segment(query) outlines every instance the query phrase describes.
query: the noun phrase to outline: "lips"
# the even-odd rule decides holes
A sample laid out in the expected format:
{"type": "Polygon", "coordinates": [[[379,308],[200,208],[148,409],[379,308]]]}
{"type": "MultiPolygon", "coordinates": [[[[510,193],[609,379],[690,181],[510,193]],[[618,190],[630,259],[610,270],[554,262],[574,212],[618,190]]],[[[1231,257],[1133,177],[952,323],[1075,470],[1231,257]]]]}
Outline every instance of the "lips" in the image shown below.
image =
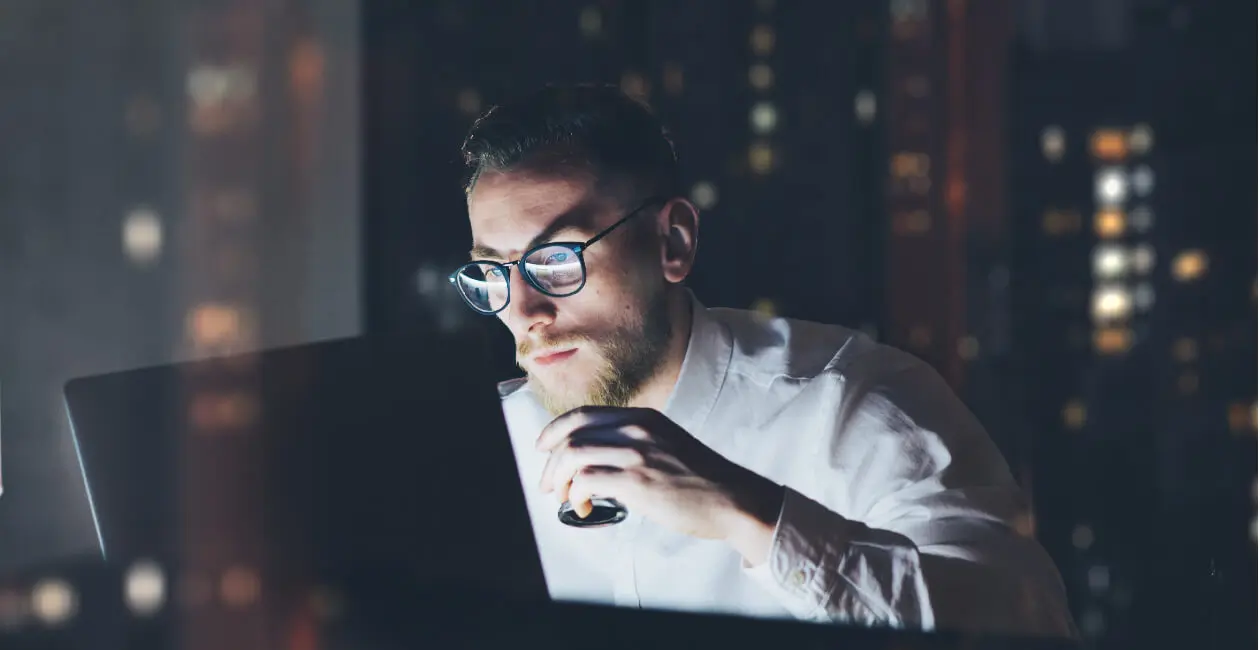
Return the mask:
{"type": "Polygon", "coordinates": [[[533,359],[535,364],[543,366],[554,364],[565,360],[569,358],[578,351],[576,347],[571,349],[537,355],[533,359]]]}

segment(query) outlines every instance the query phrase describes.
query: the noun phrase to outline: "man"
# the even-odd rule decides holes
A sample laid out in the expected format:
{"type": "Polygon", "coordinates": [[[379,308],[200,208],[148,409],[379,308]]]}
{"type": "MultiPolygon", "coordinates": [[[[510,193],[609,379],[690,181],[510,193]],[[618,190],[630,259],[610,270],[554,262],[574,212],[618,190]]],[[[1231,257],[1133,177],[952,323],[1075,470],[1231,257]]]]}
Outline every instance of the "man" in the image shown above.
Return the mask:
{"type": "Polygon", "coordinates": [[[472,260],[450,278],[472,309],[499,318],[516,339],[518,363],[528,376],[500,386],[549,586],[555,598],[626,605],[928,629],[1075,636],[1059,575],[1041,547],[1011,527],[1026,505],[1004,462],[980,425],[929,366],[849,329],[702,307],[683,284],[695,260],[701,215],[682,195],[673,145],[648,109],[612,88],[580,86],[548,89],[515,103],[494,107],[476,121],[462,148],[470,175],[465,189],[473,239],[472,260]],[[589,516],[593,497],[615,499],[630,510],[625,522],[601,528],[569,528],[557,520],[557,504],[570,501],[578,517],[589,516]]]}

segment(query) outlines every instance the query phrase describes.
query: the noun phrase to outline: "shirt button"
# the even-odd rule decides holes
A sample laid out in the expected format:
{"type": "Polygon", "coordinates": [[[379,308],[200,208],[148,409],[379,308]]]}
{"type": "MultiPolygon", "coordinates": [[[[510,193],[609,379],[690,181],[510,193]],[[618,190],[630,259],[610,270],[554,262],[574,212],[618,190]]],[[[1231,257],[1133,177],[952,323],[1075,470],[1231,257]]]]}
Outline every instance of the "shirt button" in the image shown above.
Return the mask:
{"type": "Polygon", "coordinates": [[[791,577],[791,581],[795,586],[799,587],[804,585],[806,580],[806,573],[803,569],[799,569],[793,573],[791,577]]]}

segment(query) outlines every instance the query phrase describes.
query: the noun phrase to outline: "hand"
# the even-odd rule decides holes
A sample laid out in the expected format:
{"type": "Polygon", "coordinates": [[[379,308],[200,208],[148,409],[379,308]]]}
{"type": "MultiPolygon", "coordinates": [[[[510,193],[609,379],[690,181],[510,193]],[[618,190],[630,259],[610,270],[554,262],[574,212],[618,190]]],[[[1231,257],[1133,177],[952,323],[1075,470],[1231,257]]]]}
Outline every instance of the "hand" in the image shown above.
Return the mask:
{"type": "Polygon", "coordinates": [[[539,486],[546,492],[555,492],[560,501],[569,500],[580,517],[590,515],[592,496],[617,499],[634,512],[675,531],[702,539],[721,539],[730,542],[752,563],[759,563],[767,552],[782,502],[783,488],[715,453],[657,410],[636,408],[582,407],[560,416],[544,427],[536,443],[538,450],[550,453],[539,486]]]}

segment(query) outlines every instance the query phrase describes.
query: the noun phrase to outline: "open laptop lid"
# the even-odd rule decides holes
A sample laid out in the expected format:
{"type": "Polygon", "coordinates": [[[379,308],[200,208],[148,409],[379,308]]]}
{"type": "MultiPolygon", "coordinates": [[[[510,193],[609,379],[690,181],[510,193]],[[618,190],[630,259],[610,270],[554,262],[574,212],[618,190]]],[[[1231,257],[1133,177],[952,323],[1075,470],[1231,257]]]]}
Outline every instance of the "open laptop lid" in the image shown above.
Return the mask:
{"type": "Polygon", "coordinates": [[[302,573],[384,568],[428,584],[450,583],[461,588],[503,590],[529,598],[546,598],[547,593],[495,384],[478,350],[486,349],[475,337],[425,335],[422,340],[345,339],[213,360],[169,365],[77,379],[65,385],[66,404],[102,551],[111,558],[171,557],[195,564],[209,562],[217,555],[243,555],[276,570],[302,573]]]}

